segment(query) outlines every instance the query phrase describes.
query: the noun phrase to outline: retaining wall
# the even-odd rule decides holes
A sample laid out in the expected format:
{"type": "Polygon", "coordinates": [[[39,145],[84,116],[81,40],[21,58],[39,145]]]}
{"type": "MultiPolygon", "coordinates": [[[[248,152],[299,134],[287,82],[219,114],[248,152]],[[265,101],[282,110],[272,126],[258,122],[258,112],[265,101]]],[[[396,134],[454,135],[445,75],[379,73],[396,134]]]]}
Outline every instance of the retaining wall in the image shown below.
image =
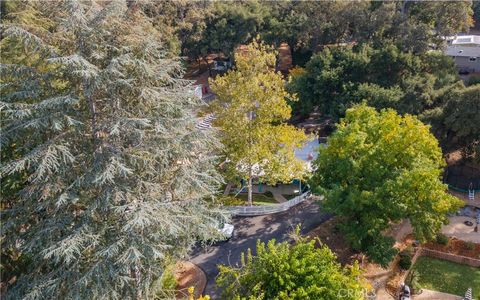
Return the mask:
{"type": "Polygon", "coordinates": [[[256,216],[276,213],[285,211],[298,204],[304,202],[311,194],[310,190],[292,199],[282,203],[270,205],[254,206],[229,206],[223,207],[227,210],[230,211],[232,215],[237,216],[256,216]]]}
{"type": "Polygon", "coordinates": [[[426,256],[445,260],[461,264],[468,265],[474,267],[480,267],[480,259],[471,258],[471,257],[462,256],[454,254],[442,252],[425,248],[421,248],[423,249],[420,249],[421,253],[422,256],[426,256]]]}

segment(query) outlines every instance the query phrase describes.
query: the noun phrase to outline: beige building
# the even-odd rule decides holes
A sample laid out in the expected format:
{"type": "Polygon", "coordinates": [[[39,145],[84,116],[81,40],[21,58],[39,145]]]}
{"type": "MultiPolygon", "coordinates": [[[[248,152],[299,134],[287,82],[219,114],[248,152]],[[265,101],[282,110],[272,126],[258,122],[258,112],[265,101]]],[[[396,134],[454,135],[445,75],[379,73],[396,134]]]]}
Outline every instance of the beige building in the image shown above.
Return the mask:
{"type": "Polygon", "coordinates": [[[445,50],[445,54],[454,58],[455,63],[458,69],[461,74],[480,73],[480,35],[469,35],[467,36],[459,36],[449,39],[448,45],[445,50]]]}

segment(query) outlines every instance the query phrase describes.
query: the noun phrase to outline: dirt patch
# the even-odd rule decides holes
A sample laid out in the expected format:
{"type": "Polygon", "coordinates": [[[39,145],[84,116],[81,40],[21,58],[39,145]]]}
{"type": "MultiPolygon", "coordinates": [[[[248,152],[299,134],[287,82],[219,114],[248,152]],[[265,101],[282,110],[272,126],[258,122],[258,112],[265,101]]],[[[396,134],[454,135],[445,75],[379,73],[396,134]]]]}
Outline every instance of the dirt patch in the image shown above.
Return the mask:
{"type": "Polygon", "coordinates": [[[337,256],[338,261],[343,265],[350,264],[356,259],[358,260],[358,257],[356,257],[357,252],[350,248],[349,244],[344,238],[342,234],[335,228],[335,225],[339,220],[335,217],[323,223],[319,226],[313,230],[309,232],[307,236],[314,238],[319,238],[321,242],[328,246],[337,256]]]}
{"type": "Polygon", "coordinates": [[[476,244],[467,242],[454,238],[450,238],[448,243],[445,245],[439,244],[435,242],[430,242],[423,245],[423,247],[430,249],[452,254],[469,257],[474,258],[480,258],[480,244],[476,244]]]}
{"type": "Polygon", "coordinates": [[[184,299],[189,296],[188,290],[190,287],[194,287],[194,294],[196,300],[202,294],[205,288],[206,284],[206,275],[199,267],[194,264],[190,262],[183,261],[177,263],[175,267],[175,277],[177,281],[177,288],[178,290],[177,295],[177,299],[184,299]]]}

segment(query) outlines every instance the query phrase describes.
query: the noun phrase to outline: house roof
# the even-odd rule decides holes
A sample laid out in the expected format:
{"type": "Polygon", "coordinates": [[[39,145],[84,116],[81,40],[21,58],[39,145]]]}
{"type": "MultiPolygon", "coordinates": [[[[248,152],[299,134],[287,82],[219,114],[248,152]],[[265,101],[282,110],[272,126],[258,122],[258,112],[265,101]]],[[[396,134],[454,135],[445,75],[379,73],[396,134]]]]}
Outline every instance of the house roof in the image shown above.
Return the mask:
{"type": "Polygon", "coordinates": [[[319,141],[318,139],[314,139],[314,140],[307,143],[301,147],[295,149],[294,154],[295,152],[295,157],[302,160],[306,162],[309,162],[316,159],[318,155],[318,149],[320,145],[319,141]]]}
{"type": "Polygon", "coordinates": [[[445,50],[445,54],[449,56],[460,57],[480,57],[480,47],[457,46],[448,46],[445,50]]]}
{"type": "Polygon", "coordinates": [[[452,40],[452,45],[472,45],[472,44],[480,46],[480,35],[467,35],[463,36],[458,36],[452,40]]]}

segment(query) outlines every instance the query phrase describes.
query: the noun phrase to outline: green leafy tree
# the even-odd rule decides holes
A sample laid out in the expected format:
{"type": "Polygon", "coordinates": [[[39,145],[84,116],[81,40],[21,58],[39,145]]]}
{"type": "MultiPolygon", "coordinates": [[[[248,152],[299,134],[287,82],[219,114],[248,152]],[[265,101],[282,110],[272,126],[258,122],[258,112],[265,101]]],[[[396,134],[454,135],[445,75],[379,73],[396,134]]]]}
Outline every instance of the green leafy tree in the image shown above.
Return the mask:
{"type": "Polygon", "coordinates": [[[475,23],[474,24],[476,28],[480,28],[480,1],[472,1],[473,18],[475,23]]]}
{"type": "Polygon", "coordinates": [[[446,144],[453,146],[455,145],[463,148],[466,154],[480,160],[480,126],[477,124],[480,124],[480,84],[476,84],[465,88],[460,88],[450,91],[444,99],[445,103],[438,114],[434,119],[435,128],[446,144]]]}
{"type": "Polygon", "coordinates": [[[352,266],[342,267],[336,260],[335,254],[325,245],[316,248],[317,240],[308,240],[301,238],[292,245],[288,242],[278,243],[271,239],[268,244],[257,242],[256,253],[254,257],[249,249],[246,254],[242,253],[241,264],[238,268],[220,265],[220,273],[216,281],[219,286],[225,289],[224,293],[225,299],[351,299],[364,299],[368,290],[357,264],[352,266]]]}
{"type": "Polygon", "coordinates": [[[385,45],[394,44],[403,51],[423,54],[429,51],[432,45],[443,46],[445,42],[444,36],[454,35],[461,32],[467,32],[472,23],[472,16],[471,1],[440,2],[436,1],[371,1],[368,8],[359,11],[359,17],[353,27],[353,36],[356,41],[362,43],[370,43],[374,44],[376,48],[381,48],[385,45]]]}
{"type": "Polygon", "coordinates": [[[215,2],[206,15],[200,36],[190,35],[186,37],[184,45],[185,53],[190,55],[190,57],[195,58],[200,57],[205,60],[208,54],[221,52],[228,57],[233,56],[235,48],[240,45],[250,42],[260,31],[268,15],[268,11],[264,5],[257,1],[233,1],[229,2],[215,2]]]}
{"type": "Polygon", "coordinates": [[[215,169],[218,161],[211,155],[220,145],[214,132],[195,130],[196,112],[201,107],[191,91],[190,82],[181,79],[182,69],[179,61],[171,58],[163,46],[162,36],[138,7],[127,1],[92,2],[74,1],[28,3],[29,20],[16,19],[15,14],[6,17],[2,25],[1,106],[2,147],[14,147],[16,154],[2,159],[1,174],[2,182],[18,173],[27,174],[20,191],[2,212],[2,250],[15,249],[29,258],[27,272],[19,275],[13,286],[8,287],[6,299],[112,299],[149,298],[151,283],[162,275],[165,257],[177,258],[185,254],[198,239],[216,238],[216,224],[226,218],[222,212],[205,204],[202,199],[211,197],[222,181],[215,169]],[[38,20],[46,22],[46,26],[39,26],[38,20]]]}
{"type": "Polygon", "coordinates": [[[471,1],[453,1],[449,2],[423,1],[262,1],[253,0],[210,3],[203,1],[190,3],[181,1],[169,2],[155,6],[165,8],[157,11],[159,15],[171,15],[167,24],[176,23],[183,29],[178,32],[184,54],[194,58],[213,52],[221,51],[229,56],[237,45],[248,42],[259,33],[269,43],[277,45],[285,41],[298,53],[306,53],[317,52],[327,45],[337,45],[341,43],[372,43],[379,48],[392,43],[405,52],[426,53],[432,44],[440,45],[444,43],[443,36],[467,31],[473,23],[471,1]]]}
{"type": "Polygon", "coordinates": [[[435,37],[449,36],[464,32],[468,32],[469,28],[473,26],[473,16],[472,1],[457,1],[453,2],[445,1],[431,1],[427,2],[423,1],[412,1],[408,7],[407,14],[414,20],[428,25],[433,30],[431,34],[437,35],[435,37]]]}
{"type": "Polygon", "coordinates": [[[328,147],[319,149],[319,156],[314,164],[317,169],[311,181],[312,186],[319,192],[325,194],[327,208],[344,219],[339,225],[353,248],[365,251],[371,259],[386,266],[396,252],[392,250],[393,240],[385,237],[381,234],[393,223],[403,219],[409,219],[413,227],[415,237],[422,242],[433,239],[443,224],[448,222],[446,214],[459,208],[464,202],[446,193],[448,187],[439,180],[445,163],[436,139],[429,131],[429,127],[420,122],[416,117],[410,115],[400,116],[393,110],[384,110],[378,112],[362,103],[348,110],[345,117],[341,120],[334,134],[328,138],[328,147]]]}
{"type": "Polygon", "coordinates": [[[291,109],[286,101],[286,97],[291,97],[285,90],[282,75],[274,71],[274,67],[276,56],[272,49],[255,41],[247,46],[245,51],[235,54],[236,69],[211,81],[211,87],[218,97],[212,105],[217,118],[216,123],[219,127],[225,155],[228,162],[224,167],[229,178],[242,178],[247,180],[248,196],[248,204],[252,205],[252,182],[256,178],[269,183],[288,182],[295,178],[302,178],[305,164],[294,156],[294,149],[307,140],[304,132],[284,122],[290,118],[291,109]]]}
{"type": "Polygon", "coordinates": [[[298,95],[299,101],[291,104],[295,112],[305,115],[311,112],[313,107],[318,106],[323,113],[337,118],[343,116],[346,109],[365,100],[368,104],[377,108],[394,108],[402,113],[419,114],[438,105],[438,97],[454,85],[458,83],[459,79],[452,60],[442,54],[430,53],[419,55],[403,52],[392,43],[378,49],[368,45],[351,48],[343,48],[327,49],[313,56],[307,64],[304,72],[292,77],[288,87],[289,91],[298,95]]]}
{"type": "Polygon", "coordinates": [[[177,0],[166,0],[164,1],[141,1],[137,2],[148,16],[152,18],[152,22],[156,29],[160,31],[166,41],[166,45],[173,53],[179,55],[175,51],[179,51],[184,55],[193,58],[197,58],[198,52],[198,46],[204,37],[204,31],[207,25],[207,20],[211,17],[214,7],[213,2],[204,0],[199,1],[177,0]]]}

